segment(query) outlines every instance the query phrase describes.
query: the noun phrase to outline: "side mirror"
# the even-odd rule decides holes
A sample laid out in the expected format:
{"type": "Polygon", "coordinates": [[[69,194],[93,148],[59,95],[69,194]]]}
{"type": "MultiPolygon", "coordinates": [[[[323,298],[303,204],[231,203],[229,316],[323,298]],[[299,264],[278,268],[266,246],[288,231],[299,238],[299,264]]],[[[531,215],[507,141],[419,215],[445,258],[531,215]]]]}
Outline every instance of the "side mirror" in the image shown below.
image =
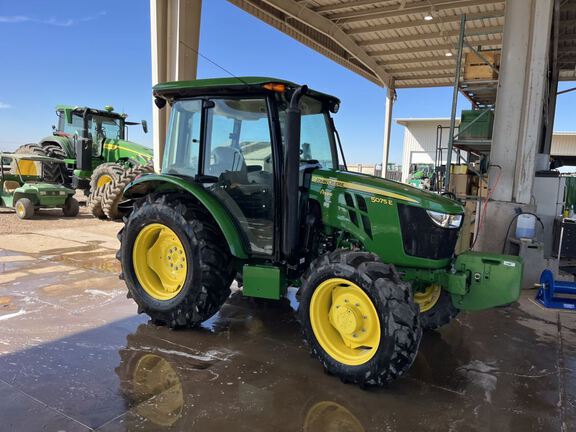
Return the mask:
{"type": "Polygon", "coordinates": [[[56,126],[54,125],[52,125],[52,130],[55,131],[56,131],[56,126]]]}
{"type": "Polygon", "coordinates": [[[148,133],[148,127],[147,122],[146,120],[142,120],[142,122],[141,122],[144,133],[148,133]]]}

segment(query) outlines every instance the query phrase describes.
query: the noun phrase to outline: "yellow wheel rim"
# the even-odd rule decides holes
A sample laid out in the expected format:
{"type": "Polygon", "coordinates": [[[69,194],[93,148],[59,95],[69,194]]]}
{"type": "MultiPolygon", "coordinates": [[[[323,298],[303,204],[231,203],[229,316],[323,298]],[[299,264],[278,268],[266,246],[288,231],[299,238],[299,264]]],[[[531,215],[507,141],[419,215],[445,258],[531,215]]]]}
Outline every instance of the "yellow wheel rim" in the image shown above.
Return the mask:
{"type": "Polygon", "coordinates": [[[439,300],[442,290],[441,286],[438,284],[433,284],[428,286],[425,290],[421,291],[416,291],[414,294],[414,298],[415,302],[419,305],[421,313],[425,312],[433,308],[439,300]]]}
{"type": "Polygon", "coordinates": [[[97,187],[102,187],[109,183],[113,180],[111,176],[104,174],[97,179],[97,187]]]}
{"type": "Polygon", "coordinates": [[[25,214],[26,210],[24,205],[20,202],[19,202],[17,203],[16,204],[16,209],[15,207],[16,212],[19,217],[23,217],[25,214]]]}
{"type": "Polygon", "coordinates": [[[39,176],[38,163],[33,161],[25,160],[19,160],[21,161],[17,161],[18,167],[18,172],[23,176],[39,176]]]}
{"type": "Polygon", "coordinates": [[[167,360],[153,354],[145,354],[137,363],[133,376],[133,384],[134,396],[138,404],[136,409],[138,414],[160,426],[166,427],[171,426],[181,417],[184,405],[184,396],[181,382],[176,372],[167,360]]]}
{"type": "Polygon", "coordinates": [[[303,432],[332,431],[364,432],[365,430],[359,420],[347,409],[343,406],[335,402],[329,401],[322,401],[315,404],[308,412],[305,419],[303,428],[303,432]]]}
{"type": "Polygon", "coordinates": [[[136,276],[146,293],[157,300],[169,300],[177,296],[182,289],[187,275],[187,259],[185,250],[181,241],[173,230],[160,223],[154,223],[144,227],[138,235],[135,241],[133,251],[133,263],[136,276]]]}
{"type": "Polygon", "coordinates": [[[380,322],[375,306],[366,293],[358,286],[352,282],[339,278],[332,278],[321,283],[315,290],[312,296],[309,313],[312,329],[318,342],[325,352],[335,360],[343,364],[352,366],[364,364],[372,358],[378,349],[381,337],[380,322]]]}

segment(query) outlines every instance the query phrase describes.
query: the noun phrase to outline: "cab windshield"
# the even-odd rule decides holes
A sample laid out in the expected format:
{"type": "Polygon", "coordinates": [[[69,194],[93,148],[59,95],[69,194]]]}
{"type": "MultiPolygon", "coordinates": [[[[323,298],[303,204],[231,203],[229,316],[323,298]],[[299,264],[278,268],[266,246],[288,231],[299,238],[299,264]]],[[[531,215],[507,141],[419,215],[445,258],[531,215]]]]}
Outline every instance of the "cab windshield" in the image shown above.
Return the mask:
{"type": "Polygon", "coordinates": [[[59,120],[58,130],[66,133],[72,136],[76,134],[80,137],[86,137],[86,133],[94,140],[105,138],[113,140],[124,139],[124,119],[118,118],[95,114],[88,114],[87,129],[85,129],[84,120],[84,112],[72,112],[72,122],[68,123],[63,111],[58,112],[59,120]]]}
{"type": "Polygon", "coordinates": [[[98,115],[92,115],[88,122],[88,128],[93,138],[117,140],[122,139],[124,130],[121,119],[98,115]]]}
{"type": "MultiPolygon", "coordinates": [[[[337,160],[334,143],[334,139],[329,117],[322,102],[309,96],[303,96],[300,103],[301,116],[300,162],[318,162],[325,169],[337,169],[337,160]]],[[[287,101],[280,104],[279,113],[283,143],[285,143],[285,127],[286,109],[288,105],[287,101]]]]}

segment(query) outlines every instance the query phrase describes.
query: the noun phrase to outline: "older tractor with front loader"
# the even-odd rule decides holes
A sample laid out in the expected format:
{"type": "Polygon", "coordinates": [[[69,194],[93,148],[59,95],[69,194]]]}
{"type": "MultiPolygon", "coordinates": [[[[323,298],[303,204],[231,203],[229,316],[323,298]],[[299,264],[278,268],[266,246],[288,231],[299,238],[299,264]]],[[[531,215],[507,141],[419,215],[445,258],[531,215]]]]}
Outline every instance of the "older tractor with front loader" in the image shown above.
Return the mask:
{"type": "Polygon", "coordinates": [[[74,189],[82,189],[88,197],[88,204],[93,215],[100,218],[116,219],[123,216],[117,205],[121,201],[123,189],[139,175],[153,171],[151,149],[128,140],[128,126],[141,125],[147,133],[147,121],[137,122],[126,121],[127,115],[115,112],[111,106],[107,106],[102,110],[86,107],[58,105],[56,111],[58,118],[58,125],[53,126],[53,135],[44,138],[37,144],[26,144],[17,149],[16,153],[46,156],[63,160],[65,164],[44,164],[44,177],[51,181],[56,181],[74,189]]]}
{"type": "Polygon", "coordinates": [[[129,295],[154,322],[172,327],[193,327],[212,317],[227,299],[235,277],[246,296],[280,300],[290,286],[298,287],[299,317],[309,347],[328,372],[361,386],[382,385],[406,373],[416,357],[423,329],[433,329],[448,323],[461,310],[479,310],[512,303],[519,297],[523,261],[517,257],[473,252],[454,254],[464,213],[461,203],[399,183],[348,171],[331,114],[337,112],[341,101],[334,97],[285,81],[270,78],[248,77],[201,80],[160,84],[153,89],[157,107],[171,105],[171,121],[160,175],[150,173],[134,181],[125,191],[124,208],[132,209],[119,236],[122,245],[118,254],[129,295]]]}

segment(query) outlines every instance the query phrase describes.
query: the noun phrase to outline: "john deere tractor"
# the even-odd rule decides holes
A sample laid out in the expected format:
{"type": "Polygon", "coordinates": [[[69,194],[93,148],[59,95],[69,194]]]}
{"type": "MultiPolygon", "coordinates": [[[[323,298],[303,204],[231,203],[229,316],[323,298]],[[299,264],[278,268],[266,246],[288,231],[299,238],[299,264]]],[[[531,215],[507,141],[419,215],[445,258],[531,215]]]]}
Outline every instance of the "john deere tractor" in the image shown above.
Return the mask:
{"type": "Polygon", "coordinates": [[[278,300],[286,294],[288,287],[297,287],[298,316],[311,351],[329,373],[362,386],[382,385],[406,373],[416,357],[423,329],[434,329],[448,323],[459,311],[484,309],[516,302],[520,288],[523,261],[517,257],[473,252],[454,254],[465,210],[458,202],[396,182],[348,171],[331,114],[337,112],[341,102],[335,97],[290,82],[270,78],[250,77],[201,80],[160,84],[154,88],[155,103],[160,109],[171,104],[171,119],[161,173],[139,177],[124,192],[127,207],[133,207],[119,236],[122,244],[118,254],[129,295],[154,322],[172,327],[193,327],[212,317],[227,299],[234,278],[243,289],[243,295],[278,300]]]}
{"type": "Polygon", "coordinates": [[[89,197],[88,202],[92,212],[97,217],[103,218],[107,216],[114,219],[119,217],[118,203],[122,198],[122,191],[127,184],[139,175],[152,171],[152,151],[147,147],[128,141],[128,126],[140,124],[147,133],[147,122],[126,122],[127,115],[114,112],[112,106],[107,106],[102,111],[94,108],[59,105],[56,110],[59,119],[57,126],[53,126],[53,134],[41,140],[39,144],[28,144],[20,147],[15,153],[33,154],[65,160],[65,165],[57,164],[44,164],[44,177],[51,181],[59,181],[72,188],[84,190],[89,197]]]}

